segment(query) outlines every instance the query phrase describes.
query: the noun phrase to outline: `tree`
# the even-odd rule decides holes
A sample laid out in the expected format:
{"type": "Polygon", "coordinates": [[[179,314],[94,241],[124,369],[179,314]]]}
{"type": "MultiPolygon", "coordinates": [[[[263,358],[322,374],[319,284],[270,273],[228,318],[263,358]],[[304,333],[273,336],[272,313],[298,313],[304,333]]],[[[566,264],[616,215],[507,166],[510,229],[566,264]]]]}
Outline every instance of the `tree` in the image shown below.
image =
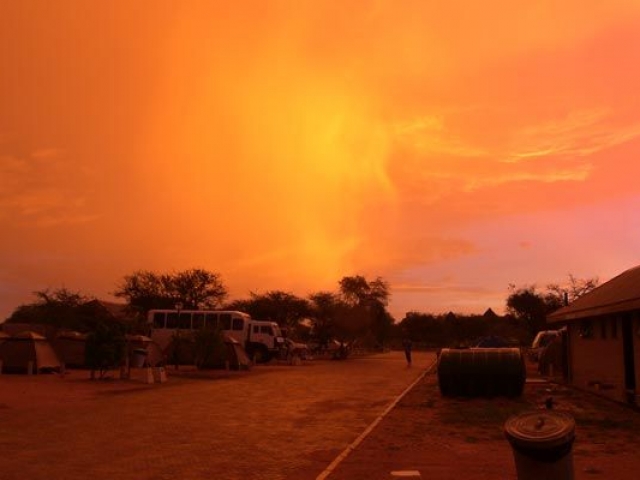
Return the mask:
{"type": "Polygon", "coordinates": [[[369,308],[364,306],[354,306],[341,302],[336,307],[335,316],[333,320],[334,328],[333,330],[335,338],[344,346],[350,346],[354,344],[356,340],[363,337],[368,334],[371,330],[372,317],[369,308]]]}
{"type": "Polygon", "coordinates": [[[172,309],[178,304],[182,304],[183,309],[203,309],[219,307],[227,296],[227,291],[218,274],[202,269],[191,269],[180,272],[169,274],[160,274],[145,270],[137,271],[125,277],[114,293],[116,297],[125,298],[130,306],[139,313],[144,314],[154,308],[163,308],[172,309]]]}
{"type": "Polygon", "coordinates": [[[108,371],[122,364],[126,351],[125,328],[120,322],[104,321],[98,323],[95,328],[87,337],[85,348],[85,357],[87,365],[91,368],[91,378],[94,379],[96,369],[99,373],[99,378],[103,379],[108,371]]]}
{"type": "Polygon", "coordinates": [[[546,316],[594,289],[598,286],[599,282],[597,277],[585,279],[581,279],[569,274],[568,282],[564,285],[554,284],[548,284],[545,292],[538,292],[535,285],[517,288],[512,283],[509,287],[510,293],[507,299],[507,312],[520,320],[524,320],[529,328],[530,334],[534,335],[539,331],[546,328],[546,316]]]}
{"type": "Polygon", "coordinates": [[[330,340],[335,336],[334,332],[335,328],[335,319],[340,308],[341,301],[338,295],[332,292],[322,291],[309,295],[310,307],[310,318],[312,326],[312,333],[321,348],[325,348],[330,340]]]}
{"type": "Polygon", "coordinates": [[[343,299],[352,309],[352,322],[357,323],[358,327],[354,329],[349,329],[347,323],[341,322],[342,328],[347,330],[360,331],[365,324],[369,333],[373,335],[379,347],[383,347],[386,339],[390,333],[394,322],[393,318],[386,309],[390,295],[388,283],[379,277],[372,281],[368,281],[365,277],[357,275],[344,277],[339,281],[340,292],[343,299]]]}
{"type": "Polygon", "coordinates": [[[520,320],[525,322],[532,337],[539,331],[544,329],[546,325],[546,316],[559,307],[556,297],[542,294],[537,292],[536,287],[532,285],[518,288],[511,284],[510,289],[511,292],[507,299],[506,306],[507,312],[520,320]]]}
{"type": "Polygon", "coordinates": [[[131,308],[144,315],[150,310],[154,308],[174,308],[176,301],[167,282],[167,277],[147,270],[140,270],[124,277],[123,281],[117,288],[114,294],[117,297],[126,299],[131,308]]]}
{"type": "Polygon", "coordinates": [[[94,322],[93,317],[95,313],[91,307],[96,301],[91,297],[62,287],[52,290],[47,289],[33,292],[36,297],[36,302],[19,306],[6,321],[10,323],[23,323],[47,325],[59,329],[79,330],[84,331],[89,329],[94,322]]]}
{"type": "Polygon", "coordinates": [[[177,300],[182,303],[185,309],[212,309],[220,306],[227,295],[227,289],[222,283],[218,274],[202,269],[191,269],[185,271],[176,273],[166,279],[166,282],[169,286],[169,292],[172,293],[177,300]]]}
{"type": "Polygon", "coordinates": [[[585,294],[596,288],[599,284],[599,279],[596,277],[584,279],[576,278],[573,274],[568,274],[569,279],[567,283],[563,285],[557,284],[551,284],[547,285],[547,291],[548,295],[555,297],[558,304],[562,306],[563,305],[571,303],[585,294]]]}
{"type": "Polygon", "coordinates": [[[77,292],[73,292],[64,287],[52,291],[48,289],[40,291],[33,292],[37,299],[35,302],[19,306],[6,321],[9,323],[36,323],[48,325],[55,325],[64,326],[74,323],[74,309],[90,299],[77,292]]]}
{"type": "Polygon", "coordinates": [[[367,281],[365,277],[358,275],[354,276],[347,276],[342,278],[339,283],[340,292],[346,302],[352,305],[365,305],[380,304],[386,307],[390,296],[388,284],[380,277],[372,281],[367,281]]]}
{"type": "Polygon", "coordinates": [[[282,327],[286,327],[291,330],[295,331],[298,327],[301,320],[309,317],[311,308],[309,302],[305,299],[298,297],[291,293],[277,290],[275,291],[269,291],[264,294],[258,294],[250,291],[250,299],[238,300],[227,304],[226,308],[232,310],[239,310],[247,313],[253,318],[257,320],[267,320],[274,321],[282,327]]]}

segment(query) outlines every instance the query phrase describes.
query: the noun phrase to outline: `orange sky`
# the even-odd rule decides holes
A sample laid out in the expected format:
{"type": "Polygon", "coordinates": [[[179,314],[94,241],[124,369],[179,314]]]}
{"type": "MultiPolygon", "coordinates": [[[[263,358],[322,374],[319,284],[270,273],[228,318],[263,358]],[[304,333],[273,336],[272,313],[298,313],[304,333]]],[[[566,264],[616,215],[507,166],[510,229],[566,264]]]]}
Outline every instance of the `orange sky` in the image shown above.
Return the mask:
{"type": "Polygon", "coordinates": [[[636,0],[496,1],[358,1],[134,2],[38,1],[0,2],[0,319],[33,297],[31,291],[62,286],[107,299],[123,276],[139,269],[170,271],[199,267],[219,272],[234,299],[276,288],[303,295],[322,289],[335,289],[342,275],[383,276],[392,286],[391,312],[400,320],[406,310],[482,312],[489,307],[502,312],[509,284],[564,282],[568,274],[605,280],[640,262],[640,94],[640,3],[636,0]]]}

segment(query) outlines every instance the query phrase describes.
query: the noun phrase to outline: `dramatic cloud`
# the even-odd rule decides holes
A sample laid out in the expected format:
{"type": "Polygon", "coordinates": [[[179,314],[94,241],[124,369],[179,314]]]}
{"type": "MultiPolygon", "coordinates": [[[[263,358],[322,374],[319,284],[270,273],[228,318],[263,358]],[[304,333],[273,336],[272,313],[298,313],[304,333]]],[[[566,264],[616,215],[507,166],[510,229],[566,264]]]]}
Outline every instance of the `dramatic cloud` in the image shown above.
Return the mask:
{"type": "MultiPolygon", "coordinates": [[[[640,146],[640,101],[635,93],[640,82],[640,39],[640,5],[636,0],[539,2],[534,5],[504,0],[481,2],[363,1],[283,2],[186,2],[172,7],[116,0],[107,4],[71,1],[46,7],[38,3],[6,2],[0,6],[0,40],[4,45],[0,83],[0,215],[4,229],[1,237],[0,318],[28,299],[31,290],[62,285],[107,297],[122,276],[137,269],[173,270],[198,266],[219,272],[235,297],[270,289],[285,289],[301,295],[335,287],[342,276],[357,273],[388,278],[395,293],[391,309],[398,316],[408,309],[484,311],[488,306],[501,311],[506,285],[533,277],[556,281],[568,271],[548,242],[572,249],[570,266],[582,261],[588,274],[607,276],[638,262],[628,245],[636,245],[636,232],[614,238],[604,232],[576,238],[575,231],[586,231],[575,215],[601,225],[611,214],[603,205],[629,212],[636,201],[640,146]],[[554,235],[558,231],[582,246],[577,250],[554,235]],[[604,247],[625,254],[592,255],[604,247]]],[[[611,231],[622,232],[629,217],[618,217],[611,231]]]]}

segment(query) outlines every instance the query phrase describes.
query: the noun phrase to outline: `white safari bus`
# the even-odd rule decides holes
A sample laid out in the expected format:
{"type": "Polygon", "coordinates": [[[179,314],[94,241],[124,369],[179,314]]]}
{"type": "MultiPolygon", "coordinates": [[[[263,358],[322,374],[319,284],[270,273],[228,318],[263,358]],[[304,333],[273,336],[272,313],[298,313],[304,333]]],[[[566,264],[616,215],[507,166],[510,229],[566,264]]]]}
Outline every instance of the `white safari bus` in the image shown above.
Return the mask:
{"type": "Polygon", "coordinates": [[[174,310],[164,309],[153,309],[148,312],[148,322],[151,328],[151,338],[165,351],[170,344],[173,335],[177,333],[185,333],[206,328],[215,328],[239,341],[254,361],[267,361],[284,346],[284,340],[279,325],[275,322],[253,320],[248,314],[237,311],[174,310]]]}

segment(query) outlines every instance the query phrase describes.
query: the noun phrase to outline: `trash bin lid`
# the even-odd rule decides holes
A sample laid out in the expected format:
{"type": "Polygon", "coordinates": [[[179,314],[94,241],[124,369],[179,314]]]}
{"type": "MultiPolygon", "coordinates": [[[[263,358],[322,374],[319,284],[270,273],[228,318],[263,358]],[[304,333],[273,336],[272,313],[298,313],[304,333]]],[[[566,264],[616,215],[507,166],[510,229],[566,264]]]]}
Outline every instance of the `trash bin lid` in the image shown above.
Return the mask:
{"type": "Polygon", "coordinates": [[[524,413],[509,418],[505,424],[504,430],[507,437],[510,442],[520,447],[536,449],[542,449],[559,446],[570,443],[574,440],[575,432],[575,420],[570,415],[559,412],[545,411],[541,410],[524,413]]]}

